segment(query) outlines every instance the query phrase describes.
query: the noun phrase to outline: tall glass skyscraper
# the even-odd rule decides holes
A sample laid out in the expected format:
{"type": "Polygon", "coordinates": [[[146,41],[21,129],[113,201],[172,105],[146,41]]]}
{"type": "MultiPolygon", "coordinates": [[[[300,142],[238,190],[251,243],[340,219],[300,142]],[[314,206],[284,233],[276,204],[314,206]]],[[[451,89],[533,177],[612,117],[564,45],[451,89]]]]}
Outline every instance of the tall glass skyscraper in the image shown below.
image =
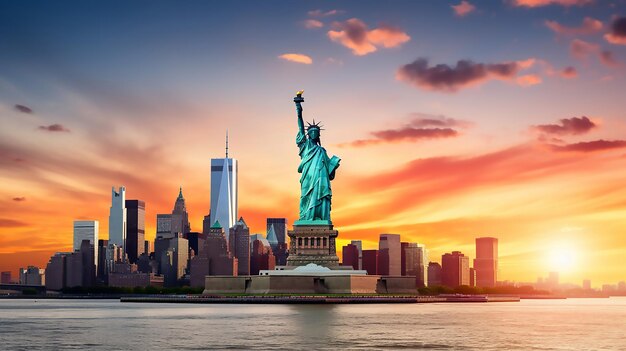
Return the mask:
{"type": "Polygon", "coordinates": [[[226,141],[226,158],[211,159],[211,192],[210,215],[210,221],[213,225],[217,220],[226,233],[226,239],[229,239],[228,230],[236,223],[238,215],[238,163],[236,159],[228,158],[228,135],[226,141]]]}
{"type": "MultiPolygon", "coordinates": [[[[125,199],[125,187],[121,186],[117,192],[113,186],[112,191],[112,198],[109,219],[109,244],[113,244],[119,247],[124,248],[126,239],[127,221],[127,215],[125,199]]],[[[125,254],[125,250],[122,250],[125,254]]]]}
{"type": "Polygon", "coordinates": [[[98,259],[99,223],[97,220],[75,220],[73,224],[73,250],[75,251],[81,249],[81,244],[83,240],[89,240],[90,244],[94,245],[94,263],[97,268],[98,263],[98,259]]]}
{"type": "Polygon", "coordinates": [[[145,202],[140,200],[126,200],[127,221],[126,242],[125,249],[130,263],[136,263],[138,258],[144,251],[145,227],[145,202]]]}

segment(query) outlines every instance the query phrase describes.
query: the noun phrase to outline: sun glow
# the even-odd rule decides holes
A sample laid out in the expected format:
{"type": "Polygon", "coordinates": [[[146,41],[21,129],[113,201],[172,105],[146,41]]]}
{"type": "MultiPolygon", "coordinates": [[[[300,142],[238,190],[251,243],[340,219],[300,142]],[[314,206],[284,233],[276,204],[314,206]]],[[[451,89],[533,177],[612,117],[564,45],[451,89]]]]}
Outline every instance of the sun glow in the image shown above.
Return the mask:
{"type": "Polygon", "coordinates": [[[577,253],[573,248],[569,247],[558,247],[550,250],[547,257],[550,270],[560,272],[569,272],[573,271],[576,267],[577,261],[577,253]]]}

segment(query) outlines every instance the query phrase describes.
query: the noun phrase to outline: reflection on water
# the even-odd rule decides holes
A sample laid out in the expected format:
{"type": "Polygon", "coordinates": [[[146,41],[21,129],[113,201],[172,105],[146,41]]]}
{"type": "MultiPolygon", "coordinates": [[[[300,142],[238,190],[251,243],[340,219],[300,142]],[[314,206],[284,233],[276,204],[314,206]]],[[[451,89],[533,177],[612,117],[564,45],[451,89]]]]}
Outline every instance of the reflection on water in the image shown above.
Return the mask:
{"type": "Polygon", "coordinates": [[[0,300],[0,350],[76,349],[107,350],[143,349],[156,350],[253,349],[385,349],[391,348],[449,350],[465,349],[486,350],[518,349],[565,350],[626,350],[626,343],[623,334],[626,323],[626,298],[605,299],[527,300],[517,303],[436,304],[308,305],[206,305],[121,303],[115,300],[0,300]]]}

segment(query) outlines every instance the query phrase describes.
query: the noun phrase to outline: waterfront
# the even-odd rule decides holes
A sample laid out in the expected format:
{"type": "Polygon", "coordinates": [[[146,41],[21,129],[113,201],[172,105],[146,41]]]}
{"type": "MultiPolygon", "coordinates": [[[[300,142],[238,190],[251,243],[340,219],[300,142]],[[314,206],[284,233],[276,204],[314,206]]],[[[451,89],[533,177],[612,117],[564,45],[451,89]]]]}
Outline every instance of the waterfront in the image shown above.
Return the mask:
{"type": "Polygon", "coordinates": [[[626,350],[622,329],[626,323],[626,298],[605,299],[527,300],[511,303],[449,304],[444,303],[397,305],[383,304],[361,305],[210,305],[122,303],[116,300],[0,300],[0,344],[4,350],[79,349],[102,350],[138,349],[143,350],[263,349],[388,349],[392,348],[446,350],[466,349],[477,350],[529,349],[554,350],[626,350]]]}

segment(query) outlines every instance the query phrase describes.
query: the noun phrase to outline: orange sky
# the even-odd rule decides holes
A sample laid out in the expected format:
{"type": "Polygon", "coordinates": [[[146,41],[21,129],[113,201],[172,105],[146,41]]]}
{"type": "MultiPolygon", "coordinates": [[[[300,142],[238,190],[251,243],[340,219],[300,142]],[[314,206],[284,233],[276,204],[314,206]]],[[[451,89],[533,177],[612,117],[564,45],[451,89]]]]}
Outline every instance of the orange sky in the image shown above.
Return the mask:
{"type": "Polygon", "coordinates": [[[0,61],[0,270],[13,270],[31,264],[43,267],[54,252],[70,250],[73,219],[98,219],[101,238],[107,238],[111,187],[126,186],[128,198],[146,201],[147,239],[154,239],[156,214],[170,212],[182,184],[193,230],[201,230],[203,216],[209,212],[210,158],[223,156],[225,131],[229,130],[231,156],[239,159],[240,212],[254,233],[264,232],[266,217],[286,217],[291,224],[297,218],[299,193],[296,113],[291,99],[297,90],[305,89],[304,116],[323,121],[322,146],[343,159],[334,182],[332,219],[340,233],[340,246],[354,239],[364,240],[364,248],[375,248],[380,233],[399,233],[403,240],[426,244],[432,261],[439,261],[442,253],[458,249],[473,258],[475,237],[499,237],[499,279],[531,282],[553,270],[560,270],[562,281],[579,284],[588,277],[594,286],[626,280],[624,221],[626,214],[626,191],[622,185],[626,174],[626,117],[623,110],[626,52],[617,23],[625,12],[602,3],[535,5],[516,3],[478,3],[460,10],[442,2],[399,2],[397,8],[382,7],[375,2],[322,10],[267,5],[275,11],[244,11],[226,4],[218,11],[205,4],[146,13],[128,3],[123,19],[95,9],[67,13],[62,26],[44,9],[20,7],[0,13],[0,61]],[[559,265],[553,258],[566,253],[573,264],[559,265]],[[97,31],[84,21],[102,21],[97,31]]]}

